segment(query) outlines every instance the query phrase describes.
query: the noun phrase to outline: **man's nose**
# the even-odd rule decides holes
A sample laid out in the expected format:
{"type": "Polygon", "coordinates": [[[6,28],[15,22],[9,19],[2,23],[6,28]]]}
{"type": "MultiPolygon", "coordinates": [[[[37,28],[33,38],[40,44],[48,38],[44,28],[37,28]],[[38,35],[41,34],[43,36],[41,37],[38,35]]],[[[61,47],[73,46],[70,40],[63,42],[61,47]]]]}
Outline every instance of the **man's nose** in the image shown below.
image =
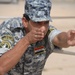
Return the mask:
{"type": "Polygon", "coordinates": [[[41,26],[40,30],[41,29],[44,33],[45,29],[45,26],[41,26]]]}

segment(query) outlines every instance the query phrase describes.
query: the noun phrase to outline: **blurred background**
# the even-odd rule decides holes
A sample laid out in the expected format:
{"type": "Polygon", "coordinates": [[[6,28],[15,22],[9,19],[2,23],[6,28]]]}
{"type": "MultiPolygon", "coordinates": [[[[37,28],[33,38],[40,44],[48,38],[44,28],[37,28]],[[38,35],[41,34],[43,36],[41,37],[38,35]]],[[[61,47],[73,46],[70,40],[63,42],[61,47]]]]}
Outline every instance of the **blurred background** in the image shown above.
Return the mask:
{"type": "MultiPolygon", "coordinates": [[[[63,48],[62,51],[58,51],[51,54],[48,59],[46,63],[45,67],[43,71],[43,75],[75,75],[75,47],[71,47],[67,48],[63,48]]],[[[52,18],[53,22],[49,23],[54,26],[58,29],[63,31],[67,31],[71,29],[75,29],[75,0],[52,0],[52,7],[51,14],[50,14],[52,18]]],[[[22,16],[24,12],[24,0],[0,0],[0,25],[4,20],[14,17],[22,17],[22,16]]]]}

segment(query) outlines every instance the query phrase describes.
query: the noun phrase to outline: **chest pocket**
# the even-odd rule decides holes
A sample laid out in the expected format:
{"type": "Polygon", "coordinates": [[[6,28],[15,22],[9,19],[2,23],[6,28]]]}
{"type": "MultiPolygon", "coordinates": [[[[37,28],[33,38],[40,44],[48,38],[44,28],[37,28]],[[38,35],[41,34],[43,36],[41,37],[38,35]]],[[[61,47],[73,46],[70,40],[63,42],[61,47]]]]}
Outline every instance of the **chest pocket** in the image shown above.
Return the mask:
{"type": "Polygon", "coordinates": [[[25,64],[27,65],[28,64],[32,64],[33,60],[32,62],[34,54],[34,52],[33,48],[34,50],[33,46],[30,45],[26,51],[25,54],[25,64]]]}

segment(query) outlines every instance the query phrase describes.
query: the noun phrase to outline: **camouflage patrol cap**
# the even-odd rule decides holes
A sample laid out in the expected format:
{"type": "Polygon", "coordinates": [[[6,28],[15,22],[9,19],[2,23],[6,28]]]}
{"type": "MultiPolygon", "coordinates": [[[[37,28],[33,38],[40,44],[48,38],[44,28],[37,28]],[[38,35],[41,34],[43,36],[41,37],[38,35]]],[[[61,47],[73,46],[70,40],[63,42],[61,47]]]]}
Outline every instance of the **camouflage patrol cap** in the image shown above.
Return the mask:
{"type": "Polygon", "coordinates": [[[41,21],[52,21],[50,15],[51,6],[52,4],[50,0],[25,0],[25,14],[27,14],[31,20],[36,22],[41,21]]]}

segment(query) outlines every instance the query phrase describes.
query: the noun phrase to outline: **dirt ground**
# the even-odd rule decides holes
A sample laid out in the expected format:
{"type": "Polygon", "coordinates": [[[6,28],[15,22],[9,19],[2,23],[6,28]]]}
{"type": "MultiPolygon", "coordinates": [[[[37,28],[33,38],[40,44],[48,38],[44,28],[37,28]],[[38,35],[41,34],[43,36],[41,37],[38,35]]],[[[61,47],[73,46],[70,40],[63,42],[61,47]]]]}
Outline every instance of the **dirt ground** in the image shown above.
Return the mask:
{"type": "MultiPolygon", "coordinates": [[[[63,48],[62,50],[65,50],[60,52],[59,51],[52,53],[49,57],[44,68],[43,73],[42,75],[75,75],[75,47],[71,47],[67,48],[63,48]]],[[[55,3],[53,2],[51,13],[51,15],[53,20],[54,21],[50,23],[60,30],[64,31],[68,31],[70,29],[75,29],[75,17],[74,19],[75,15],[75,3],[60,3],[62,2],[58,3],[55,3]],[[59,17],[63,17],[63,18],[59,18],[59,17]],[[64,18],[66,17],[67,17],[69,18],[64,18]],[[54,18],[55,17],[57,18],[54,18]]],[[[8,3],[4,4],[0,4],[0,23],[1,23],[8,18],[13,17],[22,17],[22,15],[24,11],[24,2],[23,0],[21,1],[17,4],[8,3]]]]}

